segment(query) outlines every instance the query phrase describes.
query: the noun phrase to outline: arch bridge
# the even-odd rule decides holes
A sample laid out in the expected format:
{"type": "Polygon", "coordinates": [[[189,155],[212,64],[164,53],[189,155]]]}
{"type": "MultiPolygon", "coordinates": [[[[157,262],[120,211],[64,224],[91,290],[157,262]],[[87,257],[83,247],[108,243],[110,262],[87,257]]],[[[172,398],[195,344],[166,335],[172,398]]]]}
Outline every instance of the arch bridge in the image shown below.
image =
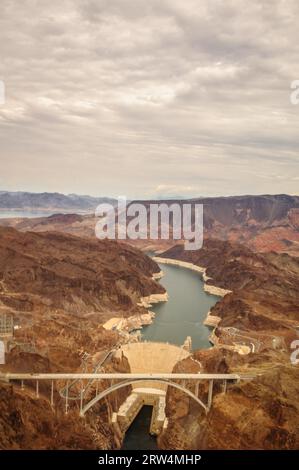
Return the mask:
{"type": "Polygon", "coordinates": [[[20,383],[23,390],[25,382],[35,382],[36,392],[36,396],[39,397],[39,386],[40,382],[48,381],[51,385],[51,405],[54,406],[54,384],[66,383],[63,394],[61,394],[65,401],[65,411],[67,414],[70,399],[78,400],[80,404],[80,416],[84,416],[94,405],[111,393],[131,385],[151,383],[155,382],[162,385],[172,387],[181,391],[187,395],[200,405],[207,414],[212,405],[213,392],[213,388],[215,381],[220,381],[222,385],[224,394],[226,392],[228,383],[237,383],[243,380],[252,380],[255,376],[242,374],[212,374],[198,373],[194,374],[186,373],[113,373],[5,373],[0,375],[0,381],[20,383]],[[205,403],[199,397],[199,384],[202,380],[209,383],[207,402],[205,403]],[[70,383],[77,382],[79,386],[79,392],[74,399],[69,396],[70,383]],[[90,386],[91,380],[95,387],[95,395],[92,399],[86,397],[86,389],[90,386]],[[99,385],[101,382],[101,391],[99,391],[99,385]]]}

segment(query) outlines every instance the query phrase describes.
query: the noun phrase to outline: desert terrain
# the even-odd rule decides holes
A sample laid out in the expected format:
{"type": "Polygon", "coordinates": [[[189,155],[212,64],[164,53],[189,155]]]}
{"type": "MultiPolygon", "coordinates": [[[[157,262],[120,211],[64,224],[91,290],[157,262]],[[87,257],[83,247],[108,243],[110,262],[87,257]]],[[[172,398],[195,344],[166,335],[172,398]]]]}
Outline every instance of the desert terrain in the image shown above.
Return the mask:
{"type": "MultiPolygon", "coordinates": [[[[205,269],[206,284],[229,291],[211,310],[210,315],[218,320],[211,332],[212,349],[194,351],[191,357],[177,364],[174,370],[189,372],[251,372],[256,378],[248,383],[231,385],[229,393],[224,395],[220,387],[216,387],[213,408],[207,416],[186,396],[175,390],[168,390],[166,412],[170,425],[158,438],[159,447],[167,449],[209,449],[298,448],[299,424],[296,398],[299,392],[298,367],[290,363],[291,345],[298,335],[299,293],[299,260],[297,256],[298,230],[298,197],[269,197],[240,198],[239,202],[221,199],[222,212],[216,213],[212,203],[206,213],[204,247],[197,251],[185,251],[181,242],[146,240],[127,243],[94,239],[94,216],[73,214],[58,214],[43,218],[1,220],[0,237],[0,313],[12,316],[16,327],[5,365],[0,366],[1,371],[33,371],[37,372],[92,371],[109,351],[130,338],[129,332],[107,330],[102,326],[112,318],[139,318],[148,311],[139,300],[152,294],[165,294],[164,289],[154,278],[159,277],[159,266],[141,251],[154,250],[162,257],[187,262],[205,269]],[[233,350],[236,345],[248,348],[249,354],[241,355],[233,350]]],[[[53,415],[48,398],[49,390],[45,388],[38,401],[30,387],[24,391],[18,386],[2,383],[1,388],[0,448],[120,448],[122,439],[109,424],[112,412],[117,410],[129,392],[125,390],[97,405],[86,422],[78,418],[78,406],[75,401],[66,416],[62,405],[53,415]]],[[[108,371],[130,371],[126,359],[112,357],[102,367],[108,371]]],[[[59,403],[61,389],[55,392],[59,403]]],[[[208,392],[202,387],[202,396],[208,392]]]]}
{"type": "MultiPolygon", "coordinates": [[[[299,253],[299,197],[286,195],[264,195],[260,196],[253,196],[202,198],[187,200],[132,201],[128,204],[142,203],[149,213],[151,203],[168,204],[166,205],[177,204],[181,205],[191,203],[203,204],[204,234],[206,238],[213,238],[240,243],[258,252],[267,252],[272,251],[288,253],[297,257],[299,253]]],[[[94,237],[96,224],[98,219],[94,214],[96,207],[95,202],[93,206],[89,206],[91,214],[67,213],[58,212],[47,217],[0,219],[0,225],[14,227],[21,231],[60,231],[84,237],[94,237]]],[[[158,249],[164,251],[173,245],[173,240],[165,240],[153,241],[149,239],[128,241],[144,251],[154,250],[158,249]]],[[[111,205],[116,206],[117,201],[107,199],[111,205]]],[[[72,210],[72,205],[66,206],[68,211],[72,210]]],[[[37,204],[36,208],[41,208],[37,204]]]]}

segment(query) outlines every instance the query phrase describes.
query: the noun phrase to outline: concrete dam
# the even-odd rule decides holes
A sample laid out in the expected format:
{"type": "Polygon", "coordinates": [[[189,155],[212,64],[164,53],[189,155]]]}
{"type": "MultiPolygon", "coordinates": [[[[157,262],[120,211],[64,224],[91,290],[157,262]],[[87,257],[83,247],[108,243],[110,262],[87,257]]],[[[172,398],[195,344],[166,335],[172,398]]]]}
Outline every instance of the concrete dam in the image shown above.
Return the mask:
{"type": "MultiPolygon", "coordinates": [[[[153,435],[158,435],[167,425],[167,420],[165,414],[165,409],[167,384],[159,383],[147,380],[146,382],[139,381],[138,383],[132,384],[132,389],[131,393],[113,416],[112,421],[113,425],[118,425],[122,433],[126,432],[144,406],[148,406],[152,407],[151,421],[149,432],[153,435]]],[[[117,357],[121,358],[123,356],[127,359],[130,367],[131,373],[140,374],[171,373],[175,365],[180,361],[188,357],[190,353],[182,347],[165,343],[151,342],[140,342],[138,343],[130,343],[125,345],[115,353],[117,357]]]]}

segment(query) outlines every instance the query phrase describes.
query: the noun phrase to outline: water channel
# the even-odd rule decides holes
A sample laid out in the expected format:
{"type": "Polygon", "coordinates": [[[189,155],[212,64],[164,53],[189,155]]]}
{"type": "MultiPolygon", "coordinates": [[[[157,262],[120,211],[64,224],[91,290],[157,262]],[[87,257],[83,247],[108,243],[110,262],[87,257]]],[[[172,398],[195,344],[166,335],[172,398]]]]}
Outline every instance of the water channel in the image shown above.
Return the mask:
{"type": "MultiPolygon", "coordinates": [[[[142,329],[142,340],[161,342],[167,342],[178,345],[182,345],[188,335],[192,340],[192,349],[207,348],[211,346],[208,339],[211,332],[209,328],[202,324],[210,308],[220,299],[204,292],[204,283],[199,272],[177,266],[162,264],[159,266],[164,273],[164,276],[160,282],[167,290],[169,297],[169,301],[153,305],[151,310],[155,312],[156,316],[152,324],[142,329]]],[[[144,450],[157,448],[155,439],[148,434],[150,422],[151,407],[144,407],[132,424],[126,435],[122,449],[140,449],[144,450]]]]}

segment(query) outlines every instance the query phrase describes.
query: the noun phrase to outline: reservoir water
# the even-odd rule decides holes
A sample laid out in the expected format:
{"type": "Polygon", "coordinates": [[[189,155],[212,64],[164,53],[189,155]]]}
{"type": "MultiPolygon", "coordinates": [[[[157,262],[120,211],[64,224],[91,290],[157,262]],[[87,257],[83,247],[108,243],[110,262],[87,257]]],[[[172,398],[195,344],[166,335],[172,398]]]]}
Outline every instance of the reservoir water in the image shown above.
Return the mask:
{"type": "Polygon", "coordinates": [[[74,209],[73,211],[66,211],[62,209],[51,210],[41,209],[33,209],[29,210],[19,209],[0,209],[0,219],[3,218],[33,218],[48,217],[55,214],[66,214],[71,213],[82,214],[82,215],[90,213],[90,211],[79,211],[74,209]]]}
{"type": "MultiPolygon", "coordinates": [[[[167,290],[169,297],[169,301],[153,305],[151,310],[155,312],[156,316],[152,324],[142,329],[142,336],[143,340],[163,342],[168,342],[173,344],[182,345],[188,335],[192,337],[192,349],[207,348],[211,346],[208,339],[211,332],[209,328],[202,324],[210,308],[216,303],[219,298],[206,293],[204,290],[204,283],[199,273],[188,269],[177,266],[160,264],[160,269],[164,271],[164,276],[160,282],[167,290]]],[[[150,422],[152,409],[151,407],[143,407],[139,414],[127,432],[124,441],[122,449],[141,450],[157,449],[156,439],[149,435],[150,422]]]]}
{"type": "Polygon", "coordinates": [[[160,267],[164,272],[164,276],[160,282],[166,289],[169,296],[168,302],[164,302],[155,305],[150,309],[155,312],[156,316],[152,324],[142,329],[142,336],[143,340],[163,342],[168,342],[173,344],[182,345],[188,335],[192,337],[192,349],[207,348],[211,346],[208,339],[211,332],[209,328],[202,324],[209,310],[216,303],[219,298],[206,293],[204,290],[204,283],[199,273],[188,269],[173,265],[161,264],[160,267]]]}
{"type": "Polygon", "coordinates": [[[0,218],[32,218],[47,217],[53,215],[53,211],[39,210],[34,210],[36,209],[30,210],[25,210],[19,209],[21,210],[14,209],[8,210],[10,209],[4,209],[6,210],[1,209],[0,212],[0,218]]]}

